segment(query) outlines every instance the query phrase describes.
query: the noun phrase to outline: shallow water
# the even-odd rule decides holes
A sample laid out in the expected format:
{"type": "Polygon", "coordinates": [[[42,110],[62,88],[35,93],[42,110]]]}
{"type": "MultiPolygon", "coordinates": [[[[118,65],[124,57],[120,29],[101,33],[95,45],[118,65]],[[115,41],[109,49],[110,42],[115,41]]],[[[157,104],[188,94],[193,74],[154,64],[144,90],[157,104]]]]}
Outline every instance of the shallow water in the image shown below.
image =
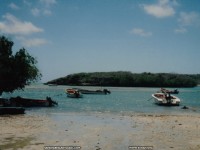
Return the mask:
{"type": "MultiPolygon", "coordinates": [[[[151,98],[151,94],[159,90],[159,88],[133,88],[111,87],[107,87],[111,92],[111,94],[105,95],[83,95],[83,98],[73,99],[75,98],[68,98],[65,92],[66,88],[74,88],[70,86],[50,86],[44,85],[38,84],[40,85],[34,85],[28,86],[23,90],[16,91],[11,94],[3,94],[2,97],[13,97],[18,96],[32,98],[39,98],[44,99],[48,96],[52,98],[53,100],[57,101],[59,105],[57,107],[49,108],[28,108],[25,112],[33,112],[49,114],[54,113],[102,113],[106,112],[111,113],[148,113],[157,114],[155,113],[168,114],[172,115],[174,114],[200,113],[200,87],[190,88],[179,88],[180,93],[177,95],[181,100],[181,106],[171,107],[159,106],[154,104],[151,98]],[[186,111],[180,108],[187,105],[190,109],[186,111]]],[[[80,87],[82,88],[95,90],[100,89],[99,87],[80,87]]]]}

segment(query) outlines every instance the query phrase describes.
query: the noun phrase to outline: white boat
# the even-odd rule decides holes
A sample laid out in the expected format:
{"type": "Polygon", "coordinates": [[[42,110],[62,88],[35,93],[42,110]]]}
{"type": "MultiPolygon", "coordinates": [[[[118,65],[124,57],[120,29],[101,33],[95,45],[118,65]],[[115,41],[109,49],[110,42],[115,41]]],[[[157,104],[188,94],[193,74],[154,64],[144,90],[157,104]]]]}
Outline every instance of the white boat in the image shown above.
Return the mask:
{"type": "Polygon", "coordinates": [[[155,103],[159,105],[174,106],[179,106],[180,102],[180,99],[177,97],[173,95],[172,95],[169,93],[166,94],[166,93],[159,92],[157,93],[152,94],[152,96],[154,99],[155,103]]]}
{"type": "Polygon", "coordinates": [[[79,90],[75,89],[67,89],[66,92],[68,97],[73,98],[82,98],[82,94],[79,90]]]}

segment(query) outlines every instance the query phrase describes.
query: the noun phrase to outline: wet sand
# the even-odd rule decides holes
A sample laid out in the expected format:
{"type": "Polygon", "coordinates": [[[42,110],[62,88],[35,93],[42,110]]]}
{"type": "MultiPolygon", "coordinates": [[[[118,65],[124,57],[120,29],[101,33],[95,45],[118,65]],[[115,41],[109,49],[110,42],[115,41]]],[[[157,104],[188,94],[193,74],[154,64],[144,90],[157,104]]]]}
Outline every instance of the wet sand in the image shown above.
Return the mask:
{"type": "Polygon", "coordinates": [[[17,149],[21,150],[25,149],[34,150],[36,149],[43,150],[45,146],[64,146],[62,147],[56,147],[62,149],[79,149],[80,145],[81,150],[128,150],[133,149],[137,146],[150,146],[148,147],[140,147],[140,149],[147,149],[162,150],[167,150],[171,149],[178,150],[195,150],[200,149],[200,115],[196,114],[197,115],[167,115],[137,114],[121,115],[123,114],[95,113],[93,114],[68,113],[64,114],[56,114],[42,115],[30,114],[10,116],[0,116],[0,150],[8,149],[13,150],[17,149]],[[63,147],[65,146],[72,146],[70,147],[63,147]],[[79,147],[71,147],[73,146],[77,146],[79,147]]]}

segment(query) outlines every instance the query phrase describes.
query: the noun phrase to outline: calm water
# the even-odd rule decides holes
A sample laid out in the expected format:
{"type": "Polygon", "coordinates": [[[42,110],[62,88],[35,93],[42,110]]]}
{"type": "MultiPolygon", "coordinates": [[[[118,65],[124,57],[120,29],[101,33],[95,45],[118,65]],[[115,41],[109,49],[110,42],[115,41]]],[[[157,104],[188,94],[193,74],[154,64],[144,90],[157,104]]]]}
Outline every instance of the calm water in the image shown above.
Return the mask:
{"type": "MultiPolygon", "coordinates": [[[[177,95],[181,100],[181,105],[179,106],[172,107],[158,106],[153,103],[153,99],[151,99],[151,94],[159,90],[159,88],[112,88],[114,87],[107,88],[111,91],[111,95],[83,95],[83,98],[76,99],[66,97],[65,89],[73,87],[65,86],[55,86],[37,85],[27,86],[24,90],[15,91],[15,92],[11,94],[3,94],[2,98],[3,97],[17,96],[33,98],[39,98],[44,99],[49,95],[53,100],[57,101],[59,105],[57,107],[49,108],[30,108],[25,111],[28,112],[33,112],[50,114],[53,113],[65,113],[69,112],[72,113],[76,112],[93,113],[101,113],[105,112],[112,113],[151,113],[178,114],[191,113],[200,114],[200,87],[190,88],[179,88],[180,93],[177,95]],[[186,110],[180,109],[186,105],[192,109],[186,110]]],[[[81,88],[97,90],[100,87],[81,87],[81,88]]]]}

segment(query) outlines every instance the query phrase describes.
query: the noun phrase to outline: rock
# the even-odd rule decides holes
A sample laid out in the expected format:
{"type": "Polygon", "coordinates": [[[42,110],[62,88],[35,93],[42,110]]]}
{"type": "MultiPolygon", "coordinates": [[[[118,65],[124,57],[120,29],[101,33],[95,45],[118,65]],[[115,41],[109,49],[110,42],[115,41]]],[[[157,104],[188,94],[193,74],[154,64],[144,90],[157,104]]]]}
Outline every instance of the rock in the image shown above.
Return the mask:
{"type": "Polygon", "coordinates": [[[186,106],[183,106],[182,109],[190,109],[186,106]]]}

